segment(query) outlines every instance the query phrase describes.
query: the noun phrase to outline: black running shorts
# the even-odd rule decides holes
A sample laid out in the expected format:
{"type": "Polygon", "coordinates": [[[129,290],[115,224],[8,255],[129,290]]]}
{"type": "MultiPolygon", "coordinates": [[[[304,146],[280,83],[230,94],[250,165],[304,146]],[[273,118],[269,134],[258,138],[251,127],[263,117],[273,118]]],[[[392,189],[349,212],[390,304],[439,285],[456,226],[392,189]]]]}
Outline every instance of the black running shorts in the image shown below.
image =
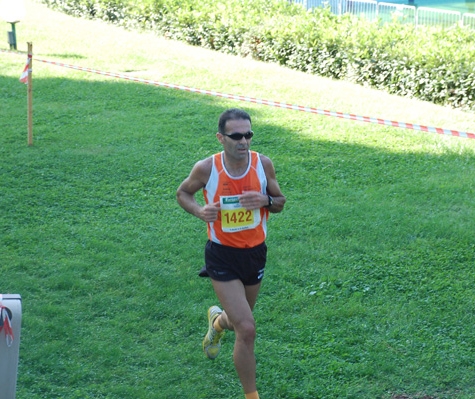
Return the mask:
{"type": "Polygon", "coordinates": [[[266,261],[267,249],[265,242],[253,248],[236,248],[222,245],[208,241],[205,247],[205,258],[206,270],[210,278],[214,280],[221,281],[241,280],[244,285],[252,285],[259,284],[263,278],[266,261]]]}

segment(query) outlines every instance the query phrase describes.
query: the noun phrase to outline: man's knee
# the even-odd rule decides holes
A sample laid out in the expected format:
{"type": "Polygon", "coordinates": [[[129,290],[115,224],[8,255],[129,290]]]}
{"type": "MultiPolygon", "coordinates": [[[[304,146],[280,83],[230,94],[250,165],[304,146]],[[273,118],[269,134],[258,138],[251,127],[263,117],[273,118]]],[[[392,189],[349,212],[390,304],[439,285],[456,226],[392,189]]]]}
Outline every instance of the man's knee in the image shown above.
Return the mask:
{"type": "Polygon", "coordinates": [[[241,321],[236,327],[235,325],[236,338],[243,341],[247,343],[253,343],[255,339],[256,335],[256,328],[254,319],[252,319],[246,320],[248,319],[241,321]]]}

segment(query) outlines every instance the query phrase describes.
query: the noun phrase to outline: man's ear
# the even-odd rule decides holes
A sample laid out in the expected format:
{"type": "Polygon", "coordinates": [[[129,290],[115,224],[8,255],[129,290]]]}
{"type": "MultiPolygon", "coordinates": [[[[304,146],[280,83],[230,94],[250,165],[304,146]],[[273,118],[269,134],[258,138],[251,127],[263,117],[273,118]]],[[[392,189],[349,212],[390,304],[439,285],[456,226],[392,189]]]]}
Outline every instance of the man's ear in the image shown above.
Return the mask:
{"type": "Polygon", "coordinates": [[[216,135],[216,137],[221,144],[225,144],[223,143],[224,137],[221,133],[217,132],[216,135]]]}

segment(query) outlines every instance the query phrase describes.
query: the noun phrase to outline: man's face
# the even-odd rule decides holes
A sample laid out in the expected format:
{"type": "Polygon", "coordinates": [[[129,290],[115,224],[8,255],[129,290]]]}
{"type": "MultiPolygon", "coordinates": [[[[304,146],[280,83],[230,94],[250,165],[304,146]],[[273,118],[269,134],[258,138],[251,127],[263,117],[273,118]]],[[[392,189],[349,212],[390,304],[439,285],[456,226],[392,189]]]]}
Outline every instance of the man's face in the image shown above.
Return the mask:
{"type": "Polygon", "coordinates": [[[251,139],[247,139],[243,137],[239,140],[235,140],[225,135],[230,135],[234,133],[241,133],[243,134],[251,132],[251,124],[249,120],[241,119],[237,120],[228,120],[225,127],[225,134],[223,135],[218,133],[217,136],[224,148],[225,153],[237,161],[240,160],[247,160],[248,152],[250,147],[251,139]]]}

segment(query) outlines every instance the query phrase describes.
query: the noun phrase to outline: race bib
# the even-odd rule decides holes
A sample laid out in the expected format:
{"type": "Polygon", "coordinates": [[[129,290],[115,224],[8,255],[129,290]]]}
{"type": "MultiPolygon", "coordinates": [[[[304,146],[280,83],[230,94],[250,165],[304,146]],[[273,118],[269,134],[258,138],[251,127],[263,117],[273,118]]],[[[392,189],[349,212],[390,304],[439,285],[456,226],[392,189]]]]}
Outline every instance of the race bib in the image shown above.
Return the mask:
{"type": "Polygon", "coordinates": [[[241,205],[239,201],[239,196],[221,196],[220,200],[222,231],[230,233],[245,230],[252,229],[258,226],[260,222],[260,209],[251,210],[247,210],[243,207],[241,205]]]}

